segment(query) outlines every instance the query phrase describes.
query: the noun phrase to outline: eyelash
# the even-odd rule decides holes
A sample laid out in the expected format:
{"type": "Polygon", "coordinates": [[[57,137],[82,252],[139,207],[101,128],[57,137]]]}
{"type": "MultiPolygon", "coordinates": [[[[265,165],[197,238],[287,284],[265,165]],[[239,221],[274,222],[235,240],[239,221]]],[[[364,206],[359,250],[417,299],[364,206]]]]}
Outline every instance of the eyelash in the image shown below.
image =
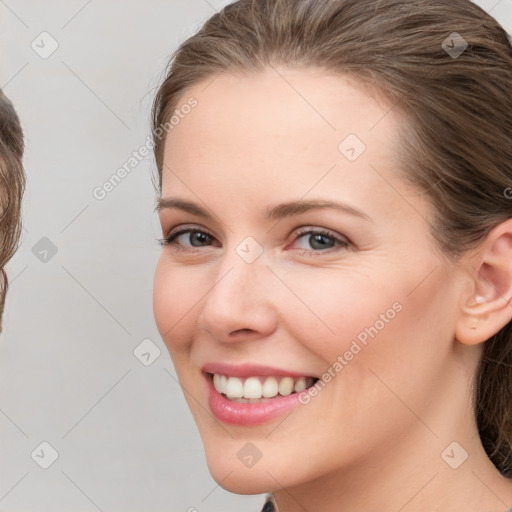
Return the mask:
{"type": "MultiPolygon", "coordinates": [[[[331,232],[324,229],[317,229],[305,228],[300,230],[286,241],[286,245],[307,235],[322,235],[338,243],[337,247],[330,248],[326,250],[314,250],[298,249],[299,254],[314,254],[323,255],[343,249],[348,249],[351,244],[346,238],[341,238],[334,235],[331,232]]],[[[189,233],[201,233],[209,237],[214,238],[210,233],[200,228],[194,227],[189,228],[183,228],[171,234],[166,238],[160,239],[158,241],[162,247],[167,246],[174,246],[178,250],[182,252],[197,252],[195,251],[202,248],[200,246],[193,249],[184,248],[184,246],[174,241],[181,235],[189,233]]]]}

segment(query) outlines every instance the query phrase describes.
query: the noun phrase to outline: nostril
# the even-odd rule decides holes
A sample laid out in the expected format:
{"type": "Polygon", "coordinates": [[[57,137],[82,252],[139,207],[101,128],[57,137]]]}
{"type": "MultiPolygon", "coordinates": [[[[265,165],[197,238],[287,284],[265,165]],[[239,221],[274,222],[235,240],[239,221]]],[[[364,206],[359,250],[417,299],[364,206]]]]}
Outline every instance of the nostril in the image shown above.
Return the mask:
{"type": "Polygon", "coordinates": [[[231,332],[230,335],[230,337],[236,338],[238,336],[251,334],[256,332],[255,331],[251,329],[245,328],[241,329],[239,329],[231,332]]]}

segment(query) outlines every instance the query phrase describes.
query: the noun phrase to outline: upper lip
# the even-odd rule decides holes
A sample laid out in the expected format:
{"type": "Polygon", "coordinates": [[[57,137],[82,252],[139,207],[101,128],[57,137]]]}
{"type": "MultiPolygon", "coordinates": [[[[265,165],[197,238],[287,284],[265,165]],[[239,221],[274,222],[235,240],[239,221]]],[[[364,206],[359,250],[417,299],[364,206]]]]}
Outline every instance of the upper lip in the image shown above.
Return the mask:
{"type": "Polygon", "coordinates": [[[253,376],[288,376],[293,378],[306,377],[314,377],[313,375],[303,372],[296,372],[279,368],[247,363],[235,365],[221,362],[211,362],[202,366],[202,371],[206,373],[245,378],[253,376]]]}

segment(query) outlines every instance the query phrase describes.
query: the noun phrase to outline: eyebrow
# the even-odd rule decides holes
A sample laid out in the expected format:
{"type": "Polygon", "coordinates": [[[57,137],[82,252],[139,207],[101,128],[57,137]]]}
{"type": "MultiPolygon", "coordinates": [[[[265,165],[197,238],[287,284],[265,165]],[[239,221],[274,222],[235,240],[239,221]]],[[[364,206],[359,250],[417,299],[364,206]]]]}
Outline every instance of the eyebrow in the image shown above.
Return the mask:
{"type": "MultiPolygon", "coordinates": [[[[350,215],[358,217],[368,221],[373,221],[367,214],[347,204],[325,200],[299,200],[284,203],[269,207],[265,214],[265,220],[279,220],[288,217],[301,214],[312,210],[321,209],[334,209],[350,215]]],[[[159,212],[166,209],[178,209],[202,218],[212,219],[212,216],[204,209],[192,202],[176,198],[160,198],[155,210],[159,212]]]]}

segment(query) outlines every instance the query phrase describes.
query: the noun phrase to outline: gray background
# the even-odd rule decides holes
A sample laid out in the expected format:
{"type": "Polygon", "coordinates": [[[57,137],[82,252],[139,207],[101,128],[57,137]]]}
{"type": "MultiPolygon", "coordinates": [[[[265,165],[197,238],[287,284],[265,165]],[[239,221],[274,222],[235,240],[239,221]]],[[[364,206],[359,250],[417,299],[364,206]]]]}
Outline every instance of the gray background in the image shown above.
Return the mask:
{"type": "MultiPolygon", "coordinates": [[[[170,359],[155,327],[152,310],[152,278],[159,252],[159,229],[151,174],[155,167],[150,154],[102,201],[92,194],[143,145],[149,133],[149,111],[153,94],[171,52],[207,18],[229,1],[201,0],[67,0],[0,0],[0,85],[15,104],[25,129],[28,183],[24,206],[24,230],[20,250],[7,268],[11,281],[0,345],[0,512],[112,511],[259,511],[264,496],[236,496],[221,489],[209,475],[199,435],[176,380],[170,359]],[[40,53],[48,52],[54,43],[60,46],[44,60],[31,46],[32,41],[40,53]],[[143,352],[151,354],[137,359],[133,350],[146,339],[143,352]],[[41,467],[52,462],[52,449],[40,444],[47,441],[59,456],[46,470],[41,467]]],[[[511,33],[512,29],[512,0],[482,0],[477,2],[493,14],[511,33]]]]}

